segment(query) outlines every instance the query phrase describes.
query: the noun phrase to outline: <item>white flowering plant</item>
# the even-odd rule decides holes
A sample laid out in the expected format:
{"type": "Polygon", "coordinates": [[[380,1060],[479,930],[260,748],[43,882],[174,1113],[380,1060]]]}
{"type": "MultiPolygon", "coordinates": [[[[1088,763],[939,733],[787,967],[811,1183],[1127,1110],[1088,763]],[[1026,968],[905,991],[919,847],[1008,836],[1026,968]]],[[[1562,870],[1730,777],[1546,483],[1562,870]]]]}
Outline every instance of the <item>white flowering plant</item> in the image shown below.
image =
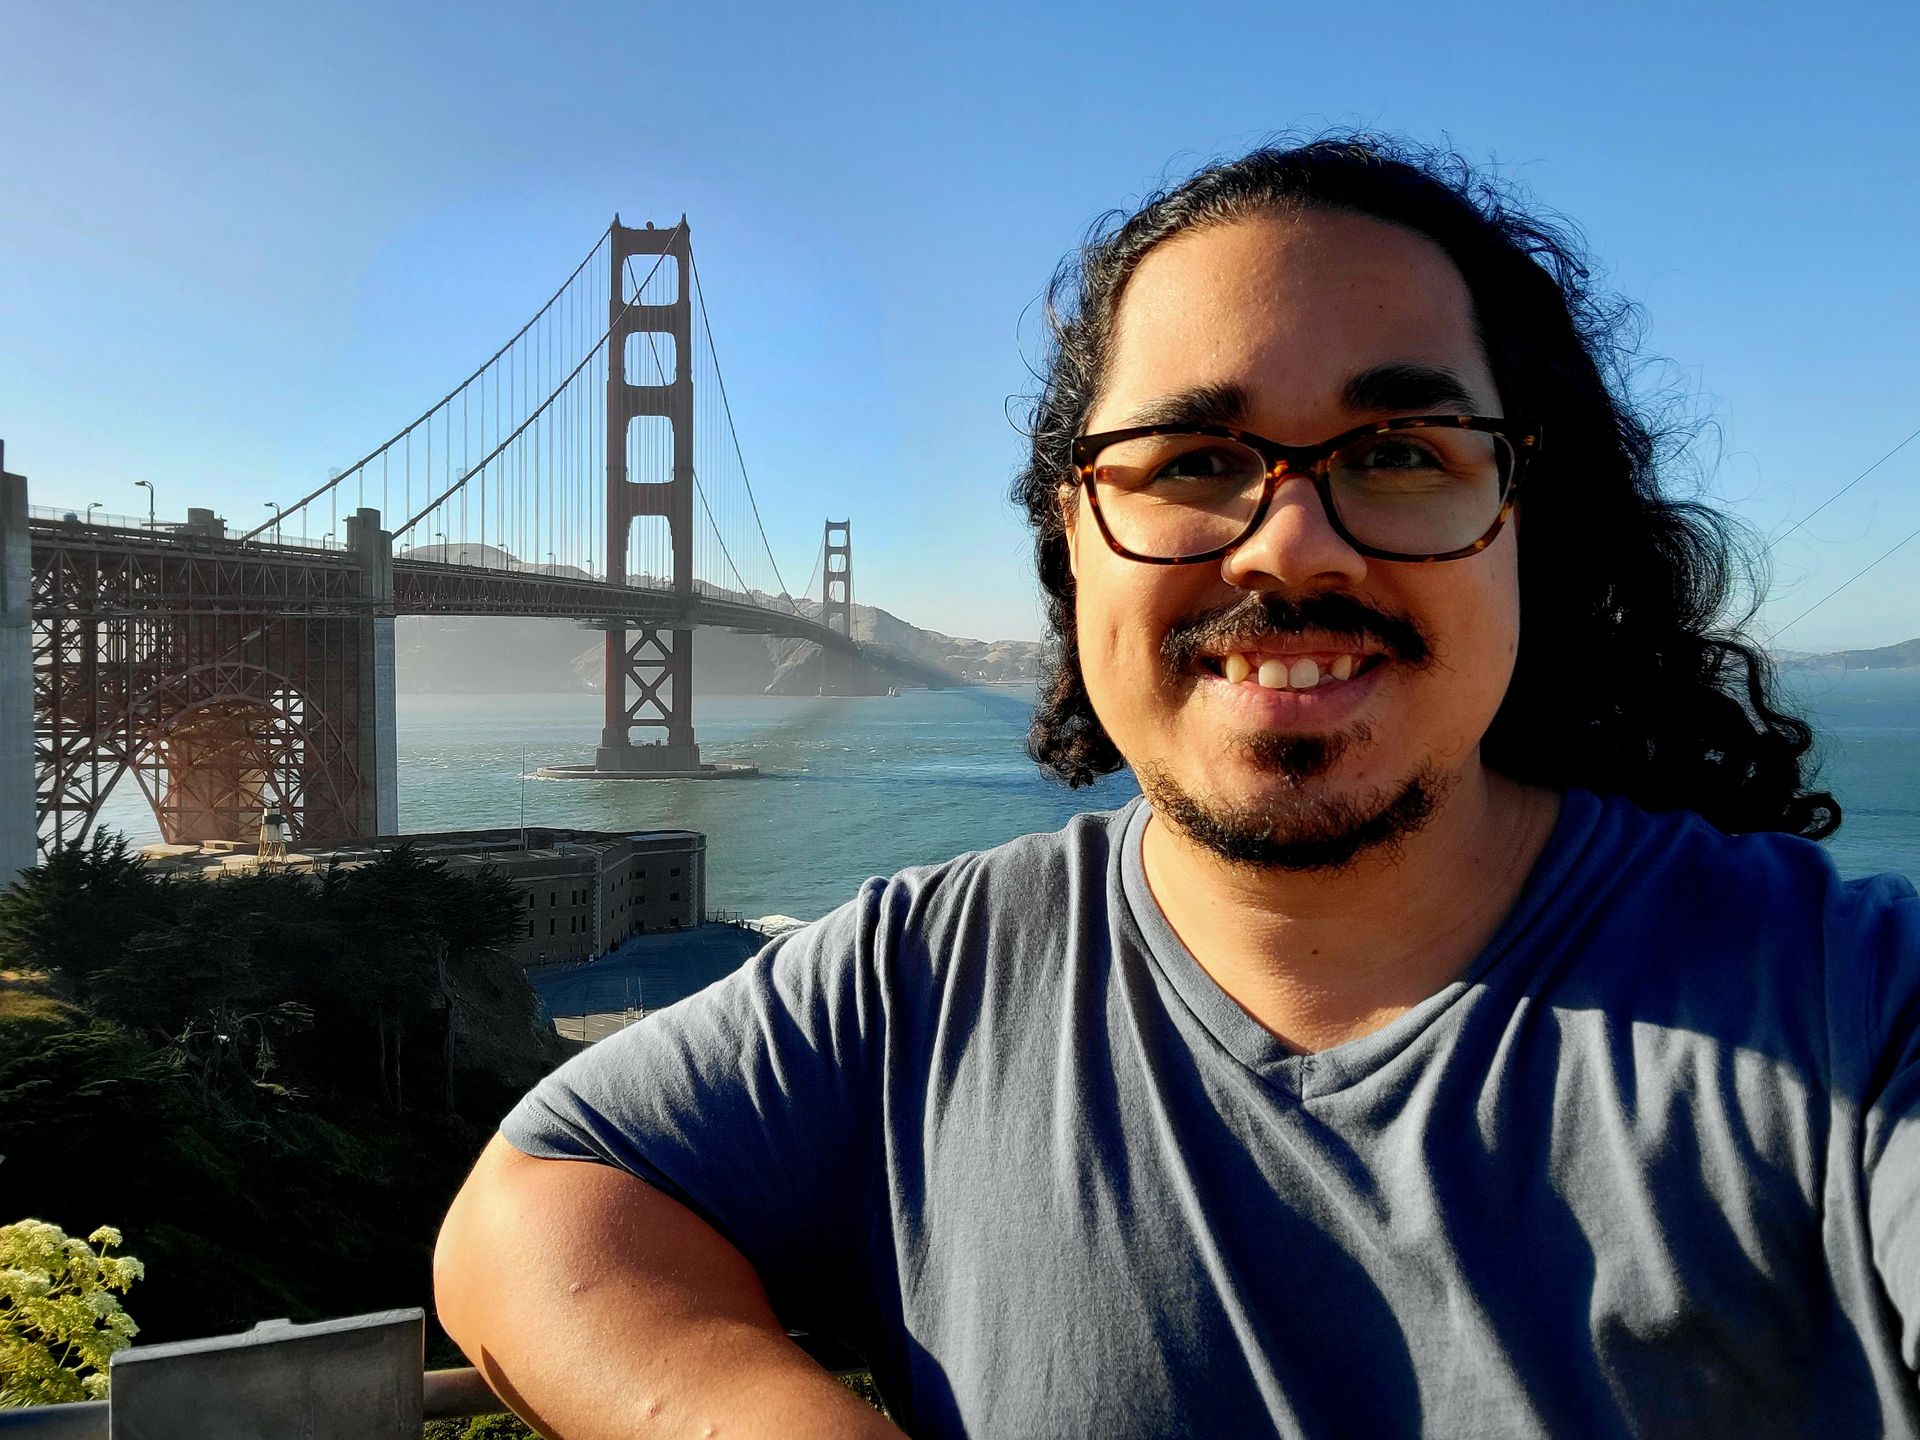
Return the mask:
{"type": "Polygon", "coordinates": [[[0,1227],[0,1409],[104,1398],[108,1390],[110,1356],[130,1344],[138,1328],[114,1292],[124,1293],[145,1271],[136,1257],[109,1254],[123,1242],[119,1231],[103,1225],[83,1240],[67,1236],[59,1227],[33,1218],[0,1227]]]}

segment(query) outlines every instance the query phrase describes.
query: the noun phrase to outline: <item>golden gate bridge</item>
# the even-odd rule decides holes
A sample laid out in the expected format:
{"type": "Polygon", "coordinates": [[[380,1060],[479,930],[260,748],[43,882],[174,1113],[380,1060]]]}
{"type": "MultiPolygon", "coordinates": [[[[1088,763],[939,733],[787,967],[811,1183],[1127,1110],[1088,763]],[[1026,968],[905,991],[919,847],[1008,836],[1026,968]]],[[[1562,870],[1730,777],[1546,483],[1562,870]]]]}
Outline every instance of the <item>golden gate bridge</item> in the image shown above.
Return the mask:
{"type": "Polygon", "coordinates": [[[718,777],[747,770],[701,759],[691,716],[693,631],[706,625],[817,643],[822,693],[845,693],[865,666],[933,684],[949,677],[853,637],[850,521],[826,521],[808,580],[792,591],[773,557],[726,395],[687,226],[628,228],[617,217],[564,283],[502,347],[419,417],[316,487],[242,529],[201,508],[166,524],[29,507],[25,479],[0,471],[0,883],[53,848],[85,837],[112,789],[133,777],[170,843],[254,839],[264,809],[279,810],[296,842],[397,832],[393,622],[397,615],[527,615],[571,618],[603,632],[605,725],[592,761],[547,767],[547,775],[610,779],[718,777]]]}

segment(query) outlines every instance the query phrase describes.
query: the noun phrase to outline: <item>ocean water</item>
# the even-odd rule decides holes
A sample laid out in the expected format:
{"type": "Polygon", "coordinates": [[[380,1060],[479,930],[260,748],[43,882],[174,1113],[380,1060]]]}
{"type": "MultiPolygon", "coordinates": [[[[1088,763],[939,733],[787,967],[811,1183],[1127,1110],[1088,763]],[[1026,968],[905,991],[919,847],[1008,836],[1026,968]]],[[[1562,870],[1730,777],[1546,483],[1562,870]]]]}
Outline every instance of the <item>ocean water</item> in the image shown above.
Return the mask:
{"type": "Polygon", "coordinates": [[[1892,870],[1920,883],[1920,669],[1843,672],[1785,671],[1786,685],[1816,725],[1819,784],[1838,798],[1843,812],[1842,827],[1827,843],[1842,873],[1851,877],[1892,870]]]}
{"type": "MultiPolygon", "coordinates": [[[[530,775],[541,764],[588,761],[599,734],[600,700],[592,695],[403,695],[399,701],[400,822],[407,831],[511,825],[526,822],[611,830],[686,826],[708,834],[708,907],[754,916],[778,912],[811,919],[850,897],[864,878],[995,844],[1020,833],[1056,828],[1077,810],[1121,805],[1136,789],[1125,774],[1073,793],[1040,775],[1021,748],[1031,704],[1024,689],[969,689],[886,698],[708,697],[696,701],[695,724],[705,758],[749,761],[763,771],[759,778],[639,783],[541,780],[530,775]]],[[[1829,847],[1846,875],[1894,870],[1920,880],[1920,671],[1793,674],[1789,681],[1819,725],[1823,780],[1842,802],[1847,819],[1829,847]]],[[[129,784],[111,798],[103,819],[138,841],[158,839],[150,813],[129,784]]]]}

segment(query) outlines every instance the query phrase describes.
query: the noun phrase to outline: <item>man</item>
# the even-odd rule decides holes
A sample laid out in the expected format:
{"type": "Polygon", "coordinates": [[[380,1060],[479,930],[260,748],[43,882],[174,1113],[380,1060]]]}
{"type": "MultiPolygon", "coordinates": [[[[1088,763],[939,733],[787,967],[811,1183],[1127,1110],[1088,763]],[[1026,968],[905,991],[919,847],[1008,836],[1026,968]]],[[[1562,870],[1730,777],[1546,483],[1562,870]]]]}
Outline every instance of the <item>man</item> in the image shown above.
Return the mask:
{"type": "Polygon", "coordinates": [[[1660,496],[1654,436],[1627,406],[1609,315],[1567,242],[1462,168],[1361,138],[1248,155],[1157,197],[1079,257],[1021,479],[1060,651],[1031,748],[1070,783],[1129,764],[1143,802],[881,883],[704,994],[571,1061],[510,1115],[450,1215],[436,1262],[444,1324],[514,1405],[556,1436],[892,1434],[783,1337],[784,1323],[842,1335],[866,1355],[901,1426],[919,1436],[1920,1434],[1920,1214],[1920,903],[1901,879],[1842,883],[1817,845],[1839,810],[1802,781],[1809,730],[1775,704],[1764,659],[1720,622],[1736,557],[1713,515],[1660,496]]]}

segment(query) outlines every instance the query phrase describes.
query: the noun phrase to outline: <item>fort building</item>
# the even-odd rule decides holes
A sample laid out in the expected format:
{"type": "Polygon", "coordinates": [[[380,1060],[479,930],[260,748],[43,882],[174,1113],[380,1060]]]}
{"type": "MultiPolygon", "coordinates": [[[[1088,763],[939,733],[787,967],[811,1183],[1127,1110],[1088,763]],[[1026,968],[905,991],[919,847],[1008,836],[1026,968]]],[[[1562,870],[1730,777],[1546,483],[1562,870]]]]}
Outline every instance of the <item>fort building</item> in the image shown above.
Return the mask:
{"type": "Polygon", "coordinates": [[[358,866],[402,845],[455,871],[491,867],[521,895],[526,922],[512,952],[525,968],[582,961],[605,954],[633,935],[697,928],[705,911],[705,835],[691,830],[607,832],[551,827],[505,828],[383,836],[305,845],[281,855],[265,856],[254,843],[213,841],[195,845],[154,844],[140,848],[141,857],[159,873],[218,875],[268,866],[292,870],[358,866]]]}

